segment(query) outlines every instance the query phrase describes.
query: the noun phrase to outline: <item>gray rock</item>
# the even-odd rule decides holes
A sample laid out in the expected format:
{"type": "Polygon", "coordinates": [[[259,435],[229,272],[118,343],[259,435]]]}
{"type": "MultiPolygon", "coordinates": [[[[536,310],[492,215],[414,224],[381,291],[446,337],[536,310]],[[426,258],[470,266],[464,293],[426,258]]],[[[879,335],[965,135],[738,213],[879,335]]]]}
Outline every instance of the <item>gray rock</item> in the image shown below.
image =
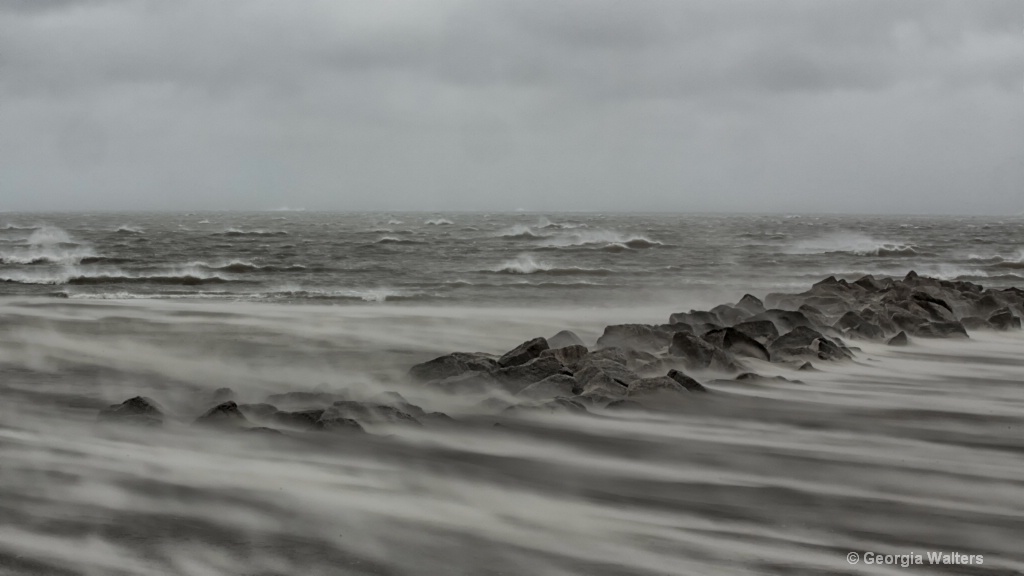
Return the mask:
{"type": "Polygon", "coordinates": [[[745,294],[736,305],[736,307],[745,311],[752,315],[760,314],[766,311],[764,304],[761,300],[749,294],[745,294]]]}
{"type": "Polygon", "coordinates": [[[495,378],[510,392],[515,393],[529,385],[540,381],[557,374],[573,374],[554,357],[548,356],[536,358],[524,364],[511,366],[498,370],[495,374],[495,378]]]}
{"type": "Polygon", "coordinates": [[[352,401],[340,401],[335,403],[323,412],[318,421],[332,421],[340,419],[347,419],[354,420],[362,424],[403,424],[420,425],[419,421],[410,414],[392,406],[363,403],[352,401]]]}
{"type": "Polygon", "coordinates": [[[928,338],[969,338],[968,334],[963,325],[959,322],[927,322],[917,327],[913,335],[928,338]]]}
{"type": "Polygon", "coordinates": [[[666,392],[684,394],[688,393],[687,389],[674,379],[664,376],[640,379],[631,384],[628,389],[628,397],[633,398],[644,395],[658,394],[666,392]]]}
{"type": "Polygon", "coordinates": [[[549,349],[549,345],[546,339],[542,337],[538,337],[523,343],[512,350],[501,356],[497,362],[500,367],[505,368],[522,365],[538,358],[542,352],[549,349]]]}
{"type": "Polygon", "coordinates": [[[324,413],[326,409],[313,409],[291,412],[279,411],[269,416],[268,420],[277,425],[284,427],[303,430],[313,429],[324,413]]]}
{"type": "Polygon", "coordinates": [[[997,311],[990,316],[987,321],[993,328],[1004,331],[1014,329],[1021,329],[1021,319],[1013,315],[1009,308],[1004,308],[997,311]]]}
{"type": "Polygon", "coordinates": [[[661,331],[658,327],[640,324],[609,325],[597,342],[598,347],[602,348],[615,347],[625,349],[632,349],[650,351],[661,351],[668,347],[671,342],[673,332],[661,331]]]}
{"type": "Polygon", "coordinates": [[[736,363],[730,354],[715,345],[693,335],[681,332],[675,334],[669,353],[673,357],[681,359],[684,365],[691,369],[710,369],[732,371],[736,370],[736,363]]]}
{"type": "Polygon", "coordinates": [[[249,422],[239,409],[237,404],[233,401],[226,401],[208,410],[194,421],[195,425],[230,428],[233,427],[243,427],[247,426],[249,422]]]}
{"type": "Polygon", "coordinates": [[[667,377],[675,381],[681,385],[687,390],[691,392],[701,392],[706,393],[708,390],[699,382],[680,371],[672,369],[668,372],[667,377]]]}
{"type": "Polygon", "coordinates": [[[738,331],[743,333],[749,337],[758,341],[762,344],[766,344],[769,340],[779,337],[779,332],[774,322],[767,320],[754,320],[736,324],[733,328],[738,331]]]}
{"type": "Polygon", "coordinates": [[[770,361],[769,351],[760,343],[742,332],[733,328],[724,328],[706,332],[701,338],[735,356],[755,358],[765,361],[770,361]]]}
{"type": "Polygon", "coordinates": [[[550,399],[558,397],[571,397],[580,393],[582,389],[574,377],[562,374],[556,374],[534,384],[528,386],[517,393],[517,397],[536,400],[541,400],[550,399]]]}
{"type": "Polygon", "coordinates": [[[499,367],[497,361],[485,354],[479,353],[467,353],[455,352],[414,366],[409,370],[409,375],[414,381],[423,382],[442,380],[462,375],[468,372],[475,372],[490,373],[499,367]]]}
{"type": "Polygon", "coordinates": [[[584,346],[584,343],[578,335],[571,331],[564,330],[559,332],[547,340],[550,349],[558,349],[573,346],[584,346]]]}
{"type": "Polygon", "coordinates": [[[587,348],[581,345],[572,345],[564,347],[550,349],[542,352],[540,357],[554,357],[565,366],[571,369],[575,369],[579,364],[582,361],[588,356],[589,352],[587,348]]]}
{"type": "Polygon", "coordinates": [[[159,426],[163,424],[164,418],[163,410],[153,399],[137,396],[126,400],[120,404],[115,404],[101,410],[96,418],[100,421],[149,426],[159,426]]]}
{"type": "Polygon", "coordinates": [[[909,339],[905,331],[900,331],[900,332],[888,340],[887,344],[890,346],[905,346],[909,344],[909,339]]]}

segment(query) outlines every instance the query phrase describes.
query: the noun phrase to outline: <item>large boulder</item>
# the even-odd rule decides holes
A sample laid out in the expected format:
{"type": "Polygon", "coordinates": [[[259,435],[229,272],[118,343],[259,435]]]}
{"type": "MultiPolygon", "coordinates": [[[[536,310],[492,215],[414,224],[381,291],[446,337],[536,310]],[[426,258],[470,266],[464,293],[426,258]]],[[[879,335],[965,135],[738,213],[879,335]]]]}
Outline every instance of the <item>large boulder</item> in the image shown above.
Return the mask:
{"type": "Polygon", "coordinates": [[[726,351],[703,339],[688,333],[679,332],[675,334],[669,353],[672,357],[681,360],[686,367],[692,369],[709,369],[727,371],[735,371],[737,367],[734,358],[726,351]]]}
{"type": "Polygon", "coordinates": [[[868,340],[878,340],[884,338],[885,333],[881,327],[866,320],[858,313],[852,310],[845,313],[832,327],[846,336],[868,340]]]}
{"type": "Polygon", "coordinates": [[[707,389],[697,381],[678,370],[673,369],[668,372],[667,377],[675,381],[681,385],[687,390],[691,392],[702,392],[706,393],[707,389]]]}
{"type": "Polygon", "coordinates": [[[762,313],[766,311],[764,304],[761,300],[749,294],[745,294],[738,302],[735,307],[745,311],[750,315],[754,315],[762,313]]]}
{"type": "Polygon", "coordinates": [[[565,374],[572,375],[571,371],[564,367],[559,360],[551,356],[536,358],[524,364],[514,365],[498,370],[494,376],[507,390],[514,393],[532,384],[557,374],[565,374]]]}
{"type": "Polygon", "coordinates": [[[774,322],[770,320],[752,320],[737,324],[732,328],[763,344],[779,336],[779,332],[774,322]]]}
{"type": "Polygon", "coordinates": [[[793,329],[771,342],[768,348],[774,358],[795,360],[812,356],[822,360],[838,360],[848,358],[852,356],[844,347],[811,328],[801,326],[793,329]]]}
{"type": "Polygon", "coordinates": [[[706,332],[701,338],[735,356],[755,358],[766,362],[770,361],[770,355],[767,349],[760,343],[739,330],[732,328],[724,328],[706,332]]]}
{"type": "Polygon", "coordinates": [[[650,351],[663,351],[671,342],[673,332],[663,330],[658,327],[640,324],[609,325],[597,342],[598,347],[602,348],[615,347],[625,349],[630,349],[650,351]]]}
{"type": "Polygon", "coordinates": [[[410,414],[392,406],[377,404],[364,403],[353,401],[340,401],[323,411],[318,421],[333,421],[339,419],[353,420],[363,424],[403,424],[420,425],[419,421],[410,414]]]}
{"type": "Polygon", "coordinates": [[[888,340],[887,344],[890,346],[905,346],[909,345],[909,339],[905,331],[900,331],[900,332],[888,340]]]}
{"type": "Polygon", "coordinates": [[[446,379],[462,375],[468,372],[475,372],[490,373],[499,367],[497,361],[485,354],[479,353],[468,353],[456,352],[413,366],[408,373],[413,380],[420,382],[426,382],[446,379]]]}
{"type": "Polygon", "coordinates": [[[625,394],[630,383],[640,378],[621,365],[610,364],[603,366],[591,365],[577,371],[574,376],[582,394],[597,395],[612,397],[619,397],[625,394]]]}
{"type": "Polygon", "coordinates": [[[788,310],[775,309],[771,309],[752,317],[747,321],[759,321],[764,320],[771,321],[776,327],[780,333],[788,332],[798,327],[815,328],[814,323],[810,320],[801,312],[788,310]]]}
{"type": "Polygon", "coordinates": [[[666,376],[640,379],[631,384],[628,389],[628,397],[633,398],[638,396],[662,393],[666,392],[684,394],[688,393],[687,389],[675,380],[666,376]]]}
{"type": "Polygon", "coordinates": [[[1012,313],[1009,308],[1002,308],[991,315],[987,320],[990,326],[998,330],[1002,330],[1021,329],[1021,320],[1012,313]]]}
{"type": "Polygon", "coordinates": [[[164,414],[163,409],[152,399],[140,395],[126,400],[120,404],[115,404],[101,410],[97,417],[99,421],[133,424],[148,426],[159,426],[163,424],[164,414]]]}
{"type": "Polygon", "coordinates": [[[542,352],[540,357],[552,357],[556,359],[566,367],[574,369],[588,356],[589,352],[587,348],[581,345],[572,345],[564,347],[548,349],[542,352]]]}
{"type": "Polygon", "coordinates": [[[502,368],[506,368],[525,364],[539,357],[542,352],[549,349],[549,345],[546,339],[542,337],[538,337],[523,343],[506,353],[498,359],[497,364],[502,368]]]}
{"type": "Polygon", "coordinates": [[[969,338],[968,334],[962,323],[958,322],[927,322],[917,327],[914,333],[915,336],[930,338],[969,338]]]}
{"type": "Polygon", "coordinates": [[[227,401],[211,408],[197,418],[194,422],[195,425],[230,428],[248,427],[249,422],[234,401],[227,401]]]}
{"type": "Polygon", "coordinates": [[[517,397],[535,400],[541,400],[559,397],[572,397],[582,392],[582,388],[573,376],[562,374],[556,374],[529,386],[523,389],[516,394],[517,397]]]}
{"type": "Polygon", "coordinates": [[[274,424],[282,427],[303,430],[308,430],[313,428],[320,419],[325,411],[325,409],[312,409],[291,412],[283,411],[279,411],[269,415],[268,420],[274,424]]]}

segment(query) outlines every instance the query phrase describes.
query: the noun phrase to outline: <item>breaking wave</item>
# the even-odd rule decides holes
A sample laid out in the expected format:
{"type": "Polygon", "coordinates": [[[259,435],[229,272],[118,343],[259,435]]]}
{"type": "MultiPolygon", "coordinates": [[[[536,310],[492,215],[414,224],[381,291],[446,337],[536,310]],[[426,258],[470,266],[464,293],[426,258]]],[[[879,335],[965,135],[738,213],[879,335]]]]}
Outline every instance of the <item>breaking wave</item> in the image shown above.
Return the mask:
{"type": "Polygon", "coordinates": [[[115,233],[124,234],[143,234],[144,230],[140,228],[128,225],[122,225],[115,230],[115,233]]]}
{"type": "Polygon", "coordinates": [[[515,239],[537,239],[545,237],[545,236],[537,232],[530,227],[525,225],[517,224],[500,231],[495,235],[502,238],[515,239]]]}
{"type": "Polygon", "coordinates": [[[377,244],[410,245],[425,244],[428,242],[409,239],[405,239],[399,238],[392,236],[385,236],[374,242],[377,244]]]}
{"type": "Polygon", "coordinates": [[[211,234],[214,236],[237,237],[247,237],[251,236],[255,237],[278,236],[287,236],[289,232],[283,231],[272,231],[259,229],[255,230],[245,230],[233,228],[229,228],[223,232],[215,233],[211,234]]]}
{"type": "Polygon", "coordinates": [[[602,275],[614,274],[612,270],[601,268],[567,267],[560,267],[538,261],[528,254],[524,254],[513,260],[509,260],[489,272],[508,274],[534,274],[567,275],[589,274],[602,275]]]}
{"type": "Polygon", "coordinates": [[[630,234],[624,234],[608,230],[588,230],[561,234],[550,237],[541,243],[541,247],[551,249],[584,247],[615,252],[618,251],[646,249],[663,246],[661,242],[654,240],[642,235],[630,234]]]}
{"type": "Polygon", "coordinates": [[[305,271],[307,267],[299,264],[284,266],[264,265],[260,265],[248,261],[236,260],[225,263],[213,264],[203,262],[193,262],[187,266],[209,270],[236,273],[267,272],[286,272],[305,271]]]}
{"type": "Polygon", "coordinates": [[[455,223],[450,220],[445,218],[439,218],[437,219],[430,219],[425,221],[425,225],[441,226],[452,225],[455,223]]]}
{"type": "Polygon", "coordinates": [[[849,254],[859,256],[890,257],[915,256],[920,255],[917,247],[911,244],[878,240],[868,236],[855,233],[841,232],[829,235],[797,242],[793,244],[789,252],[793,254],[849,254]]]}

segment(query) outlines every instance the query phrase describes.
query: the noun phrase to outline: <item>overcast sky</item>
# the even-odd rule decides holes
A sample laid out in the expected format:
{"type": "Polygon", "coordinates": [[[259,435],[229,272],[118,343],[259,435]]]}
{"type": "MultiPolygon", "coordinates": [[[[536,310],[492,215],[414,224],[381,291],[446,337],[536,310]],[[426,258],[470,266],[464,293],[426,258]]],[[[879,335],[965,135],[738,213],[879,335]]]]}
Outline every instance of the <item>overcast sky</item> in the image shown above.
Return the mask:
{"type": "Polygon", "coordinates": [[[902,1],[458,0],[283,1],[279,0],[0,0],[0,210],[272,209],[284,206],[339,210],[577,210],[974,213],[1016,214],[1024,211],[1024,7],[1017,1],[902,1]]]}

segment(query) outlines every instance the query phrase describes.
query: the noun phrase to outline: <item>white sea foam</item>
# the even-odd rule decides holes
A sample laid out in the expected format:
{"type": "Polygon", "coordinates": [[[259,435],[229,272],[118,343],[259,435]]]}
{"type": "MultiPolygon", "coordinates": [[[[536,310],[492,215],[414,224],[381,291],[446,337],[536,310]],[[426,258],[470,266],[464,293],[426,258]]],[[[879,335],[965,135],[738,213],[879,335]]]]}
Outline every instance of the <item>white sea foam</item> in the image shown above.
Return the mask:
{"type": "Polygon", "coordinates": [[[794,254],[816,254],[847,253],[860,256],[874,256],[878,257],[895,256],[913,256],[918,254],[918,248],[911,244],[876,239],[866,235],[854,232],[837,232],[828,235],[797,241],[789,248],[788,252],[794,254]]]}

